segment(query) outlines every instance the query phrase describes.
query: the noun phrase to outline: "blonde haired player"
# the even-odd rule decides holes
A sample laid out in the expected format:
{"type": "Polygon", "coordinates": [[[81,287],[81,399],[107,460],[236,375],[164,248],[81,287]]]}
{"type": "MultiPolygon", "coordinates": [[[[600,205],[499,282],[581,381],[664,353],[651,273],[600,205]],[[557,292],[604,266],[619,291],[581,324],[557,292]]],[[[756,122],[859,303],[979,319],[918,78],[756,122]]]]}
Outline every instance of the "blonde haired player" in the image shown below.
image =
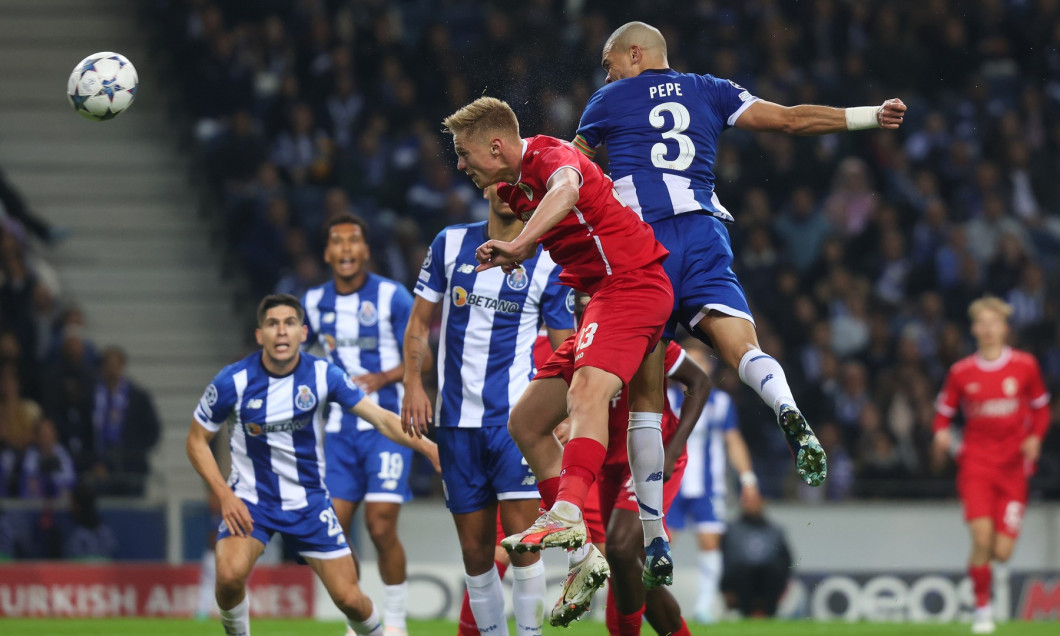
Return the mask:
{"type": "Polygon", "coordinates": [[[970,304],[971,331],[977,343],[977,352],[955,363],[950,369],[936,404],[937,414],[933,423],[936,460],[943,461],[952,446],[951,420],[961,409],[965,420],[963,441],[956,456],[958,465],[957,486],[972,539],[969,567],[976,603],[972,632],[978,634],[989,634],[995,630],[990,602],[992,582],[991,561],[1006,562],[1010,558],[1019,532],[1027,498],[1027,481],[1040,455],[1041,441],[1049,424],[1049,396],[1044,385],[1038,363],[1032,355],[1008,346],[1010,306],[999,298],[986,296],[970,304]]]}

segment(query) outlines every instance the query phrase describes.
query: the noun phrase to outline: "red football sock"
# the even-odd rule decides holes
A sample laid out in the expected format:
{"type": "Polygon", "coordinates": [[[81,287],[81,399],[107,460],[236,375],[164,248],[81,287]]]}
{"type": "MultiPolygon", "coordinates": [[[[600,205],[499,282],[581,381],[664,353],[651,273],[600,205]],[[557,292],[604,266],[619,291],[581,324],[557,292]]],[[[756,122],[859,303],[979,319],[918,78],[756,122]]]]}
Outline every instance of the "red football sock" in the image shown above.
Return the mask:
{"type": "Polygon", "coordinates": [[[617,632],[618,636],[639,636],[641,633],[641,629],[643,622],[644,606],[642,605],[640,609],[631,614],[625,615],[616,612],[617,616],[618,629],[617,632]]]}
{"type": "Polygon", "coordinates": [[[543,506],[546,510],[551,508],[556,501],[560,483],[560,477],[556,476],[538,482],[538,489],[542,498],[543,506]]]}
{"type": "Polygon", "coordinates": [[[687,625],[687,622],[682,618],[682,623],[680,628],[676,631],[669,636],[692,636],[692,635],[687,625]]]}
{"type": "MultiPolygon", "coordinates": [[[[458,626],[458,636],[479,636],[479,631],[470,606],[468,593],[465,588],[458,626]]],[[[498,571],[499,579],[503,577],[509,565],[499,561],[495,561],[495,565],[498,571]]]]}
{"type": "Polygon", "coordinates": [[[581,437],[570,440],[564,448],[559,488],[557,495],[557,501],[566,501],[576,506],[580,509],[584,506],[586,495],[596,476],[601,470],[606,453],[606,448],[598,442],[590,438],[581,437]]]}
{"type": "Polygon", "coordinates": [[[619,615],[616,606],[613,592],[613,588],[609,580],[607,587],[607,593],[605,613],[605,623],[610,636],[615,636],[619,633],[618,620],[619,615]]]}
{"type": "Polygon", "coordinates": [[[983,607],[989,605],[991,595],[992,575],[989,563],[981,566],[970,566],[968,571],[972,582],[976,603],[976,607],[983,607]]]}
{"type": "Polygon", "coordinates": [[[465,588],[458,626],[458,636],[479,636],[479,631],[470,606],[469,595],[465,588]]]}

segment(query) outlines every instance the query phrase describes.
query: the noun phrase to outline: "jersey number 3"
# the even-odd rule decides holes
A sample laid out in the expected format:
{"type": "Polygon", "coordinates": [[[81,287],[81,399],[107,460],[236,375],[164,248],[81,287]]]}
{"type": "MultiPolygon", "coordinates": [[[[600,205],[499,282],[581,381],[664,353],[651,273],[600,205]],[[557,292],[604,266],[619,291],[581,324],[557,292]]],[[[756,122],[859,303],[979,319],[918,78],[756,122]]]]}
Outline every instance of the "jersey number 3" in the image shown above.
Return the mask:
{"type": "Polygon", "coordinates": [[[673,119],[673,127],[662,133],[663,139],[672,139],[678,143],[678,154],[676,158],[670,159],[665,158],[668,152],[667,144],[661,142],[654,144],[651,150],[651,159],[654,166],[659,168],[684,171],[692,164],[695,154],[695,147],[690,137],[682,134],[690,126],[690,113],[683,104],[675,102],[666,102],[656,106],[649,112],[649,122],[652,127],[658,129],[663,129],[666,124],[666,120],[661,113],[666,112],[670,113],[673,119]]]}

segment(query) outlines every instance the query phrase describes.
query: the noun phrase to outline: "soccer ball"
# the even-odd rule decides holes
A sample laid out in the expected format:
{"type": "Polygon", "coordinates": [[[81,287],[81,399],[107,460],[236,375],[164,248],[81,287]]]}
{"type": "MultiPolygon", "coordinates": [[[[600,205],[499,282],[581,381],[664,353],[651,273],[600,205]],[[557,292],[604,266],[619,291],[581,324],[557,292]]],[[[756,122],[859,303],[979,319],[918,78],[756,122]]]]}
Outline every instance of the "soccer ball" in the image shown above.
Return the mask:
{"type": "Polygon", "coordinates": [[[87,57],[77,64],[70,75],[67,88],[68,98],[72,106],[78,114],[95,121],[102,121],[112,119],[129,107],[134,99],[138,83],[137,73],[131,62],[122,55],[111,52],[100,52],[87,57]]]}

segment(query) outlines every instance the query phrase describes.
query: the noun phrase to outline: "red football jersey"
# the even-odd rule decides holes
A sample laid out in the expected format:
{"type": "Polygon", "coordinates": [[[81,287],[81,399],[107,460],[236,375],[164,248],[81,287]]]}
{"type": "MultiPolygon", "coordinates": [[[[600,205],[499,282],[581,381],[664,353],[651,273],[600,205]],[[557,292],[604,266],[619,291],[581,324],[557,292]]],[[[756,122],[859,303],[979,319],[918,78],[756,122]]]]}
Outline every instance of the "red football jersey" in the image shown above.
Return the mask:
{"type": "MultiPolygon", "coordinates": [[[[609,409],[609,441],[604,464],[628,464],[627,441],[629,419],[629,412],[627,392],[624,387],[611,399],[609,409]]],[[[670,340],[665,352],[665,366],[667,377],[671,376],[684,359],[686,355],[683,349],[675,342],[670,340]]],[[[667,399],[663,414],[662,425],[662,434],[664,446],[672,438],[676,431],[679,423],[679,419],[672,409],[667,399]]]]}
{"type": "Polygon", "coordinates": [[[966,420],[962,447],[958,457],[963,462],[972,462],[979,466],[1010,470],[1019,468],[1023,458],[1020,449],[1022,441],[1031,433],[1043,437],[1049,422],[1049,395],[1045,388],[1037,361],[1031,354],[1006,347],[998,359],[989,362],[977,354],[965,358],[952,365],[936,404],[937,414],[933,423],[935,432],[948,426],[960,407],[966,420]]]}
{"type": "Polygon", "coordinates": [[[581,176],[579,198],[573,210],[541,237],[540,241],[555,262],[562,267],[561,281],[577,289],[591,293],[606,276],[636,270],[665,258],[669,252],[655,239],[653,230],[619,199],[612,182],[599,167],[566,141],[543,135],[523,139],[523,154],[519,181],[513,184],[500,184],[498,194],[524,222],[528,221],[547,192],[547,183],[556,172],[565,167],[574,168],[581,176]]]}

